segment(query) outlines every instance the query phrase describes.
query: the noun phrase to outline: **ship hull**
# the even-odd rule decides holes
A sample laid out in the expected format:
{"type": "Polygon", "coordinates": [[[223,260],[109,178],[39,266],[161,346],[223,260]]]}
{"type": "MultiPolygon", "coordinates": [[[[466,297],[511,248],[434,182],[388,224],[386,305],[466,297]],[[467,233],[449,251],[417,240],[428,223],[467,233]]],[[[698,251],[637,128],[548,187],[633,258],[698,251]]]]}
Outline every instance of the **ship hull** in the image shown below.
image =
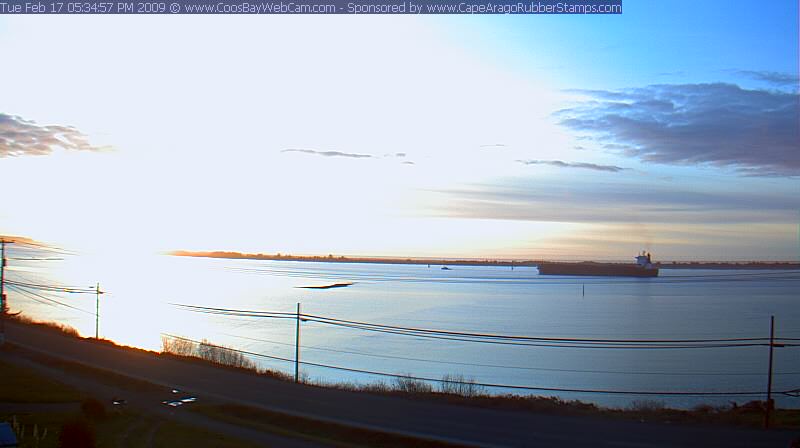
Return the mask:
{"type": "Polygon", "coordinates": [[[613,264],[593,263],[542,263],[538,265],[539,274],[544,275],[588,276],[610,276],[633,277],[657,277],[659,272],[659,268],[647,268],[636,265],[613,264]]]}

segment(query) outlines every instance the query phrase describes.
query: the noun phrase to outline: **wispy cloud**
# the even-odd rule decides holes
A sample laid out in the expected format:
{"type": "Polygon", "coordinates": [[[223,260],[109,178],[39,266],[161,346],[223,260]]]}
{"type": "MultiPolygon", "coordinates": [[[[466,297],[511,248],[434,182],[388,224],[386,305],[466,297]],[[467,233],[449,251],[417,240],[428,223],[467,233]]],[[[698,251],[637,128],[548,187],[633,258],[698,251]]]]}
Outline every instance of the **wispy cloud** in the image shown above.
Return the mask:
{"type": "Polygon", "coordinates": [[[26,120],[18,116],[0,113],[0,157],[31,155],[48,155],[58,148],[72,150],[95,151],[103,150],[108,148],[95,146],[89,143],[87,137],[75,128],[70,126],[56,125],[40,125],[33,121],[26,120]]]}
{"type": "Polygon", "coordinates": [[[648,162],[683,165],[696,165],[705,164],[736,169],[746,175],[769,176],[800,176],[800,152],[796,149],[800,136],[800,110],[797,93],[769,90],[749,90],[730,83],[706,84],[655,85],[642,88],[613,91],[582,91],[594,99],[581,105],[557,112],[562,124],[576,131],[587,134],[613,151],[648,162]]]}
{"type": "Polygon", "coordinates": [[[289,149],[285,149],[280,152],[285,153],[300,153],[317,155],[327,157],[334,157],[357,158],[373,158],[374,156],[366,154],[348,153],[337,151],[322,151],[307,149],[297,149],[291,148],[289,149]]]}
{"type": "Polygon", "coordinates": [[[481,148],[503,148],[507,146],[506,144],[500,143],[496,143],[492,144],[485,144],[478,146],[481,148]]]}
{"type": "Polygon", "coordinates": [[[681,224],[771,222],[776,223],[796,223],[796,211],[800,201],[786,188],[775,191],[725,191],[703,192],[669,183],[662,185],[649,185],[645,189],[625,181],[615,183],[588,183],[577,180],[566,185],[560,180],[531,182],[523,179],[509,180],[501,184],[478,184],[436,191],[442,199],[432,212],[437,215],[463,218],[585,223],[625,223],[640,222],[681,224]]]}
{"type": "Polygon", "coordinates": [[[760,81],[780,87],[793,87],[797,88],[800,80],[797,75],[771,71],[737,70],[733,73],[759,81],[760,81]]]}
{"type": "Polygon", "coordinates": [[[564,168],[574,168],[585,169],[608,172],[617,172],[629,169],[613,165],[601,165],[592,163],[580,162],[566,162],[558,160],[517,160],[517,162],[526,165],[546,165],[564,168]]]}

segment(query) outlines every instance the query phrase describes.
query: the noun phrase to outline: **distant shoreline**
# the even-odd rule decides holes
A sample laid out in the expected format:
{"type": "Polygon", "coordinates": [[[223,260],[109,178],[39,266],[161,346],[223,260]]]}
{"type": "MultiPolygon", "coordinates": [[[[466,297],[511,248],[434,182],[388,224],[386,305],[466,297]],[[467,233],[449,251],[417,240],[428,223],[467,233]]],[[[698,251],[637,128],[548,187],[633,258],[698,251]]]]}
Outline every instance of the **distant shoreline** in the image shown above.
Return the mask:
{"type": "MultiPolygon", "coordinates": [[[[167,253],[173,256],[232,259],[241,259],[275,261],[320,262],[337,263],[405,264],[418,265],[476,266],[525,267],[534,267],[543,262],[553,262],[548,260],[522,260],[518,261],[482,259],[484,260],[454,259],[394,258],[329,256],[304,256],[273,254],[255,254],[225,251],[188,251],[178,250],[167,253]]],[[[662,269],[765,269],[800,270],[800,262],[759,262],[755,261],[743,262],[673,262],[658,262],[653,265],[662,269]]],[[[614,264],[626,264],[624,263],[610,263],[614,264]]]]}

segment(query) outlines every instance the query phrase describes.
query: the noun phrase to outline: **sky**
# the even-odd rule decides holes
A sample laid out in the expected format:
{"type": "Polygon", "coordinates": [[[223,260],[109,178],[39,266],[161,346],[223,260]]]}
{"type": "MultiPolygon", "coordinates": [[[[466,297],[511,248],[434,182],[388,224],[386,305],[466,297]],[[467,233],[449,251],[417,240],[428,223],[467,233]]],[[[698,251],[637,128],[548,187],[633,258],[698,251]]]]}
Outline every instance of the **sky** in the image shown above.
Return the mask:
{"type": "Polygon", "coordinates": [[[625,0],[621,16],[0,16],[0,178],[5,188],[0,215],[0,234],[19,235],[82,251],[147,252],[178,250],[227,250],[270,253],[493,258],[628,259],[645,248],[658,260],[798,260],[800,253],[800,139],[798,103],[798,2],[625,0]]]}

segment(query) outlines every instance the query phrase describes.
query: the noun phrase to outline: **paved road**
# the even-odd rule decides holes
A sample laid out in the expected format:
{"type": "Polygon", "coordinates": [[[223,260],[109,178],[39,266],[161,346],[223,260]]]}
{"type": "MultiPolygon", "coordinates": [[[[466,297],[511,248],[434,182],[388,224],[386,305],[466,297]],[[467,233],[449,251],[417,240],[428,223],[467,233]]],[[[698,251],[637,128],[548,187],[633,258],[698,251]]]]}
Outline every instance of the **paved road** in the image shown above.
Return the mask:
{"type": "Polygon", "coordinates": [[[309,418],[377,430],[478,446],[505,447],[623,447],[627,448],[702,447],[780,448],[789,446],[791,440],[800,436],[798,432],[692,425],[675,425],[637,422],[596,417],[577,417],[494,410],[313,387],[188,362],[144,352],[134,352],[64,336],[32,326],[11,322],[6,322],[7,341],[50,355],[100,368],[211,398],[309,418]]]}

